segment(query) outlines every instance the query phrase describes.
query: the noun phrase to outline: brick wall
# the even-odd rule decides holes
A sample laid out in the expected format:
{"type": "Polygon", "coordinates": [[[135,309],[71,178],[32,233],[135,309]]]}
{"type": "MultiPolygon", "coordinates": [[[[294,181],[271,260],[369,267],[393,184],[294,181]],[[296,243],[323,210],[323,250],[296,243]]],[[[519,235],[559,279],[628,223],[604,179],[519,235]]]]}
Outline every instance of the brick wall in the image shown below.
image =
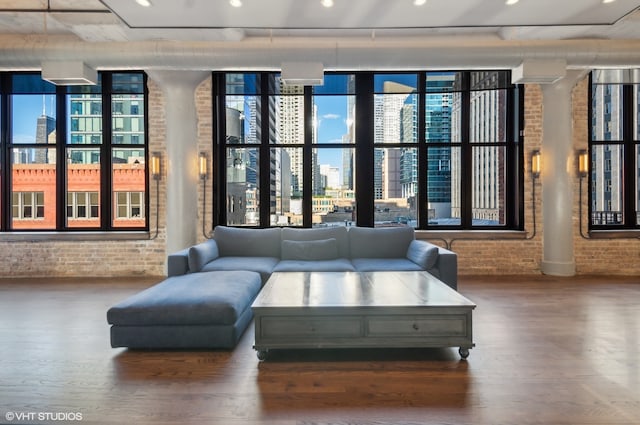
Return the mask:
{"type": "MultiPolygon", "coordinates": [[[[86,276],[163,275],[165,258],[165,204],[166,178],[159,181],[160,199],[156,197],[156,182],[152,181],[150,187],[150,217],[151,237],[155,236],[156,204],[159,200],[159,230],[157,238],[149,240],[123,241],[61,241],[13,242],[0,240],[0,250],[3,260],[0,264],[0,277],[41,276],[86,276]]],[[[536,187],[537,232],[532,239],[502,240],[453,240],[451,248],[459,254],[459,274],[539,274],[543,252],[542,187],[538,181],[536,187]]],[[[574,252],[578,274],[629,275],[640,275],[640,239],[615,240],[585,240],[580,235],[578,225],[578,177],[574,181],[574,252]]],[[[542,143],[542,92],[539,86],[529,85],[526,90],[525,107],[525,227],[529,236],[533,236],[532,182],[529,157],[532,150],[540,148],[542,143]]],[[[164,95],[154,81],[149,81],[149,130],[150,152],[161,152],[163,160],[162,169],[166,170],[164,95]]],[[[211,80],[207,79],[196,89],[198,149],[208,153],[211,160],[212,121],[211,110],[211,80]]],[[[587,148],[587,78],[578,84],[573,92],[574,142],[575,149],[587,148]]],[[[206,210],[203,227],[203,182],[199,182],[198,199],[199,239],[204,241],[204,234],[211,230],[211,177],[206,183],[206,210]]],[[[586,200],[583,199],[583,221],[586,230],[586,200]]]]}

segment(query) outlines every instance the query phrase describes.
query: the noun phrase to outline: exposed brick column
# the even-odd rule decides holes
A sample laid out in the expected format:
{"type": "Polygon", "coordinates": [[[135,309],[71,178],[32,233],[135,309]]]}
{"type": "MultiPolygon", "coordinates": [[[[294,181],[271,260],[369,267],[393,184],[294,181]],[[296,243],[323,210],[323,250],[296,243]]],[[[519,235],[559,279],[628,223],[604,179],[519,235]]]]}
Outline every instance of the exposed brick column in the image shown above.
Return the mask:
{"type": "Polygon", "coordinates": [[[162,88],[165,98],[166,126],[166,158],[164,162],[167,166],[166,175],[167,181],[166,226],[167,254],[180,250],[196,243],[198,231],[198,175],[197,162],[198,150],[197,117],[195,98],[195,90],[211,73],[204,71],[169,71],[149,70],[147,75],[162,88]]]}

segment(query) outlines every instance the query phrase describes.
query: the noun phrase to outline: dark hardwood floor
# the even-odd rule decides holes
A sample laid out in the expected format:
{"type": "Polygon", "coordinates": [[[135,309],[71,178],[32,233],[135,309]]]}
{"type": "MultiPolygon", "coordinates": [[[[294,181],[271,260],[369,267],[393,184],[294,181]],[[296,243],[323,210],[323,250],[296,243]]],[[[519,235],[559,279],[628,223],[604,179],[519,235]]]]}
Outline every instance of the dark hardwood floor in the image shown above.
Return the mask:
{"type": "Polygon", "coordinates": [[[267,362],[259,362],[252,348],[253,324],[233,351],[132,351],[110,348],[106,311],[110,305],[160,280],[147,278],[115,279],[38,279],[0,280],[0,423],[15,424],[274,424],[402,425],[407,424],[640,424],[640,278],[593,277],[559,278],[544,276],[522,277],[460,277],[459,290],[478,305],[474,313],[474,347],[467,362],[460,360],[456,349],[308,351],[273,352],[267,362]]]}

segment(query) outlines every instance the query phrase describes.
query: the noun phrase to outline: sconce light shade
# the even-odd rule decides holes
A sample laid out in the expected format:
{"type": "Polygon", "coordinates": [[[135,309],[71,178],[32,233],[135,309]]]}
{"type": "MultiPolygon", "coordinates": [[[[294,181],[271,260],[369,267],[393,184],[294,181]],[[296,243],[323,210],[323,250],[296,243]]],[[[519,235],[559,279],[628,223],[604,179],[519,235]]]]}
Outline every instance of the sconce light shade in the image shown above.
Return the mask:
{"type": "Polygon", "coordinates": [[[208,162],[207,154],[204,152],[200,152],[199,155],[198,163],[199,167],[199,176],[201,180],[206,180],[208,177],[208,166],[207,162],[208,162]]]}
{"type": "Polygon", "coordinates": [[[540,176],[541,170],[541,152],[538,150],[534,150],[531,155],[531,171],[534,178],[538,178],[540,176]]]}
{"type": "Polygon", "coordinates": [[[580,177],[585,177],[588,175],[589,171],[589,159],[588,152],[585,150],[582,150],[578,151],[578,170],[580,177]]]}
{"type": "Polygon", "coordinates": [[[150,172],[154,180],[160,180],[161,176],[161,154],[158,152],[153,152],[151,156],[150,163],[150,172]]]}

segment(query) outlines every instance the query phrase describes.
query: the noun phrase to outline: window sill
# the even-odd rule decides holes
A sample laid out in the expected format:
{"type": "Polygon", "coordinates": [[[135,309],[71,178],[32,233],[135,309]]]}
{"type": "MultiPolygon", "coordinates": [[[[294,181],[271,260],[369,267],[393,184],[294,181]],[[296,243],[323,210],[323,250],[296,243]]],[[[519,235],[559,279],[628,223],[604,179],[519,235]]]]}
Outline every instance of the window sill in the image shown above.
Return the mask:
{"type": "Polygon", "coordinates": [[[640,230],[631,230],[627,229],[625,230],[593,230],[587,233],[587,239],[640,239],[640,230]]]}
{"type": "Polygon", "coordinates": [[[480,240],[503,239],[526,239],[529,235],[529,233],[525,231],[505,230],[498,231],[490,230],[416,230],[416,239],[439,239],[451,242],[455,240],[480,240]]]}
{"type": "Polygon", "coordinates": [[[4,232],[0,233],[0,242],[27,242],[50,241],[115,241],[138,240],[147,240],[151,239],[151,232],[145,231],[139,231],[91,232],[4,232]]]}

